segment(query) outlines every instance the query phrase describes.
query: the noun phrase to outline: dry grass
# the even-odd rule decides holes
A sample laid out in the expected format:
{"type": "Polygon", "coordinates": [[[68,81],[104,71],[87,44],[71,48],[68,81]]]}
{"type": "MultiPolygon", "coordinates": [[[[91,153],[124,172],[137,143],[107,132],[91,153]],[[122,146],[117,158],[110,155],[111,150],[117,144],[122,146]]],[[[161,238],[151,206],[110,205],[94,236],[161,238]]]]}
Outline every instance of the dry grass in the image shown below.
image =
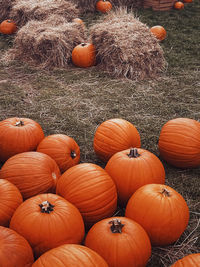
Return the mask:
{"type": "Polygon", "coordinates": [[[0,3],[0,23],[4,20],[9,19],[9,16],[12,5],[14,1],[12,0],[1,0],[0,3]]]}

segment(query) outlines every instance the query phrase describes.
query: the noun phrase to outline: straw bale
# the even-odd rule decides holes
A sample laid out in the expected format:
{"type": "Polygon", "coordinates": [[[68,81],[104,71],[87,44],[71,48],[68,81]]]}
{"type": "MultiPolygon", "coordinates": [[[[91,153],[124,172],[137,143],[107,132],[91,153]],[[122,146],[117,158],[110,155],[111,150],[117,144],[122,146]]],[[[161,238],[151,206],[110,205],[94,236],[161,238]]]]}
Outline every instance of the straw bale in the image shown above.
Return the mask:
{"type": "Polygon", "coordinates": [[[111,12],[102,20],[93,25],[90,29],[90,34],[91,42],[95,45],[97,53],[97,63],[101,69],[108,72],[112,75],[118,77],[126,77],[133,80],[139,80],[156,77],[165,69],[166,65],[163,50],[158,41],[152,34],[148,26],[139,21],[132,13],[128,13],[126,8],[118,8],[117,10],[111,12]]]}
{"type": "Polygon", "coordinates": [[[12,8],[10,12],[10,17],[15,21],[19,28],[25,25],[29,20],[37,20],[41,21],[46,19],[49,15],[54,14],[59,15],[65,18],[68,22],[72,21],[72,19],[78,17],[80,12],[79,11],[75,4],[70,1],[62,0],[16,0],[16,1],[12,8]]]}

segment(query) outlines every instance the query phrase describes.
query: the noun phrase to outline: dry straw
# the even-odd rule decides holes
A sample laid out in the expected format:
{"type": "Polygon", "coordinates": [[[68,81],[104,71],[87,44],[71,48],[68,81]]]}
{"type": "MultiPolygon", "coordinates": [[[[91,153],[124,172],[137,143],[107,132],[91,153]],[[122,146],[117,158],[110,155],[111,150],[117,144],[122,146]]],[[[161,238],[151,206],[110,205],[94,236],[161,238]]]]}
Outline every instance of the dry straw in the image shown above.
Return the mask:
{"type": "Polygon", "coordinates": [[[0,0],[0,24],[3,20],[8,19],[9,19],[9,16],[12,4],[13,4],[13,0],[0,0]]]}
{"type": "Polygon", "coordinates": [[[147,78],[155,78],[163,71],[166,65],[166,60],[165,62],[163,51],[157,39],[151,34],[148,26],[142,23],[137,19],[136,19],[132,13],[128,13],[126,8],[118,8],[115,12],[113,11],[108,14],[103,20],[93,25],[90,29],[91,40],[95,46],[97,51],[97,61],[102,70],[109,72],[112,75],[118,77],[126,77],[135,80],[141,80],[147,78]]]}

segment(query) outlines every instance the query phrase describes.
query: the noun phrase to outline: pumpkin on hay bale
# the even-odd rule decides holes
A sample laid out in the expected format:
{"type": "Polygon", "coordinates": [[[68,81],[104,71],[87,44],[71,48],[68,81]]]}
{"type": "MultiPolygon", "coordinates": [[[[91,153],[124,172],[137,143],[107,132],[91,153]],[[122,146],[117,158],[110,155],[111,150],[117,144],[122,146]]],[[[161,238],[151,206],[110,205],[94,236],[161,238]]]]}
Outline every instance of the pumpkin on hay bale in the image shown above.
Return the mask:
{"type": "Polygon", "coordinates": [[[13,1],[11,0],[1,0],[0,3],[0,23],[4,20],[8,19],[9,17],[10,12],[12,4],[13,4],[13,1]]]}
{"type": "Polygon", "coordinates": [[[110,11],[108,15],[104,16],[103,20],[99,21],[90,28],[91,41],[96,48],[97,54],[97,62],[102,70],[108,72],[112,75],[118,77],[124,77],[135,80],[139,80],[156,77],[165,69],[166,63],[163,51],[158,41],[150,32],[149,27],[141,22],[130,13],[129,14],[126,8],[119,8],[115,11],[110,11]]]}

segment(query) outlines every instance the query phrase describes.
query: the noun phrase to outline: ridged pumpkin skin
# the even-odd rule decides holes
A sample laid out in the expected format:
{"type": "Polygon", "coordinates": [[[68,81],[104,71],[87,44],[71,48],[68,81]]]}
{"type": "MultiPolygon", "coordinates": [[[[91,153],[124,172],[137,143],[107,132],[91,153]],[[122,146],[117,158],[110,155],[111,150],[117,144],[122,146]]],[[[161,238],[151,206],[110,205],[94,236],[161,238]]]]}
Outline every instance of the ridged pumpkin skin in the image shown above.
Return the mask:
{"type": "Polygon", "coordinates": [[[19,118],[15,117],[13,118],[9,118],[4,120],[0,122],[0,161],[4,163],[7,159],[16,154],[24,152],[36,150],[36,149],[38,145],[44,137],[44,133],[40,125],[36,122],[28,118],[19,118]]]}
{"type": "Polygon", "coordinates": [[[176,9],[181,10],[179,9],[184,9],[184,3],[180,1],[176,1],[178,2],[175,2],[174,7],[176,9]]]}
{"type": "Polygon", "coordinates": [[[85,233],[84,225],[82,217],[80,213],[76,207],[61,197],[55,194],[40,194],[29,199],[24,202],[18,207],[13,216],[10,223],[10,228],[14,230],[23,236],[28,241],[32,248],[34,252],[36,258],[45,252],[53,248],[66,243],[78,244],[81,243],[85,233]]]}
{"type": "Polygon", "coordinates": [[[133,147],[137,147],[137,148],[141,146],[140,137],[139,133],[135,126],[126,120],[118,118],[114,118],[116,119],[110,119],[105,121],[101,124],[98,127],[95,133],[93,143],[93,147],[96,154],[102,161],[108,161],[111,156],[120,151],[133,147]]]}
{"type": "Polygon", "coordinates": [[[6,227],[0,226],[0,266],[3,267],[31,267],[34,261],[32,248],[29,244],[26,239],[13,230],[6,227]]]}
{"type": "Polygon", "coordinates": [[[0,33],[6,34],[10,35],[8,34],[12,34],[16,32],[17,31],[17,27],[14,21],[10,20],[5,20],[1,22],[0,25],[0,33]]]}
{"type": "Polygon", "coordinates": [[[31,266],[34,267],[47,267],[51,266],[62,267],[74,267],[72,266],[79,267],[108,267],[108,265],[103,258],[94,251],[84,246],[75,244],[66,244],[61,246],[60,246],[50,250],[39,257],[36,262],[31,266]]]}
{"type": "Polygon", "coordinates": [[[167,34],[165,28],[163,26],[157,25],[152,27],[151,26],[150,30],[153,35],[160,41],[164,40],[165,39],[167,34]]]}
{"type": "Polygon", "coordinates": [[[149,236],[152,244],[158,246],[162,246],[169,245],[175,242],[182,234],[185,230],[188,224],[189,218],[189,210],[186,202],[182,196],[176,191],[172,188],[168,186],[159,184],[149,184],[141,187],[135,192],[129,200],[126,207],[125,216],[132,219],[141,225],[145,229],[149,236]]]}
{"type": "Polygon", "coordinates": [[[194,168],[200,166],[200,123],[192,119],[186,118],[177,118],[169,121],[162,127],[159,138],[158,146],[161,157],[167,162],[172,165],[176,167],[183,168],[194,168]]]}
{"type": "Polygon", "coordinates": [[[38,194],[42,193],[51,192],[55,192],[57,180],[60,176],[60,171],[58,166],[54,160],[46,154],[38,152],[25,152],[16,155],[10,158],[5,162],[0,171],[0,179],[6,179],[12,183],[18,188],[22,195],[24,199],[26,199],[38,194]]]}
{"type": "Polygon", "coordinates": [[[113,155],[109,160],[106,165],[105,169],[114,181],[117,187],[118,197],[120,205],[125,206],[127,202],[132,195],[137,189],[146,184],[156,183],[159,184],[165,184],[165,171],[163,165],[159,159],[152,153],[146,150],[138,148],[138,149],[135,148],[130,150],[131,149],[124,150],[113,155]]]}
{"type": "Polygon", "coordinates": [[[20,192],[16,186],[10,182],[4,179],[0,179],[0,225],[3,226],[9,226],[9,223],[12,216],[17,207],[24,201],[20,192]]]}
{"type": "Polygon", "coordinates": [[[112,9],[112,5],[109,1],[103,0],[99,0],[98,2],[97,0],[96,6],[96,10],[101,12],[104,13],[108,12],[112,9]]]}
{"type": "Polygon", "coordinates": [[[200,265],[200,253],[193,253],[195,254],[190,254],[175,262],[171,267],[199,267],[200,265]]]}
{"type": "Polygon", "coordinates": [[[72,61],[75,66],[86,68],[95,65],[96,58],[96,54],[94,45],[89,43],[81,43],[74,48],[72,52],[72,61]]]}
{"type": "Polygon", "coordinates": [[[37,148],[37,151],[40,152],[44,153],[48,155],[55,160],[59,167],[62,173],[71,167],[78,164],[80,160],[80,149],[78,145],[74,139],[66,135],[62,134],[54,134],[46,137],[41,141],[37,148]]]}
{"type": "Polygon", "coordinates": [[[142,267],[146,265],[151,255],[151,246],[149,238],[147,234],[143,228],[138,224],[132,220],[128,218],[122,217],[110,217],[112,218],[107,218],[98,222],[91,228],[86,236],[85,245],[95,251],[105,259],[110,267],[142,267]]]}
{"type": "Polygon", "coordinates": [[[59,179],[56,189],[56,193],[75,205],[78,208],[82,215],[85,223],[88,227],[95,223],[99,220],[108,217],[112,216],[116,209],[117,205],[117,193],[115,184],[111,178],[104,169],[99,166],[95,164],[89,163],[81,163],[67,170],[59,179]]]}

